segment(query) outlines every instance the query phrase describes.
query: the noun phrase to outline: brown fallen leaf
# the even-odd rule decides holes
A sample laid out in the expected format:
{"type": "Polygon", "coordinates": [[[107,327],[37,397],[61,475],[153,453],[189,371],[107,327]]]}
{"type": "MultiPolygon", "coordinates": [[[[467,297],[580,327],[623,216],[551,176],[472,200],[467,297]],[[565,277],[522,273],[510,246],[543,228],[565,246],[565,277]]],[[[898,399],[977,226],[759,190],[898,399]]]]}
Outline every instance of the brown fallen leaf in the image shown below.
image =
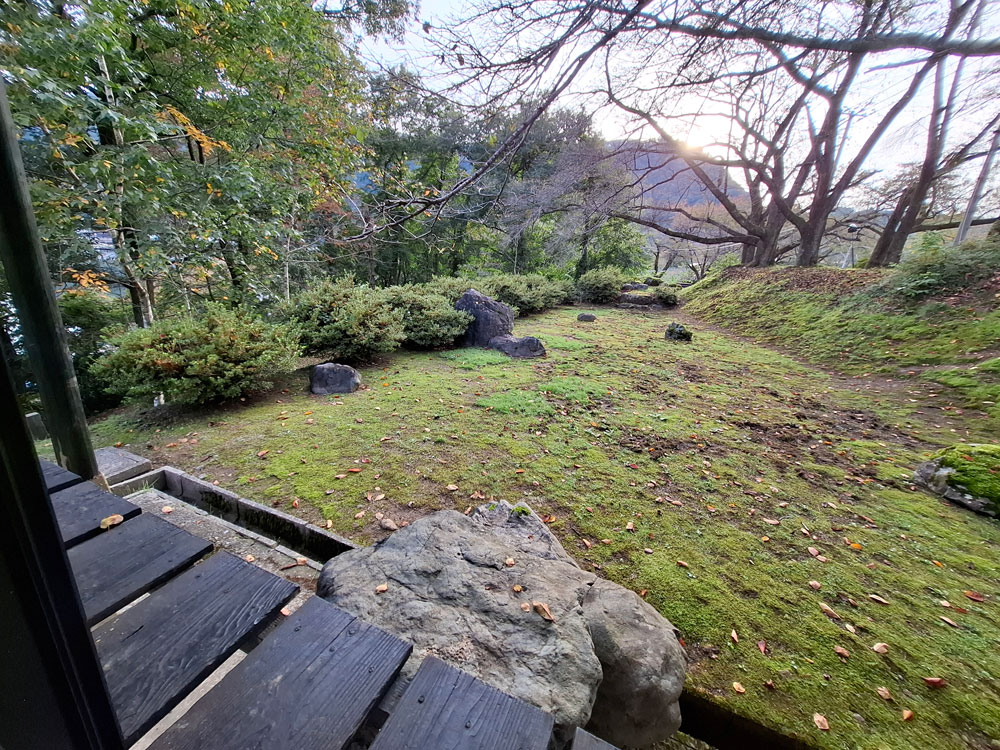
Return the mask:
{"type": "Polygon", "coordinates": [[[335,479],[342,479],[347,477],[347,475],[345,474],[337,474],[336,476],[335,474],[335,479]]]}
{"type": "Polygon", "coordinates": [[[689,568],[689,564],[686,562],[682,560],[677,560],[676,562],[677,566],[684,568],[689,568]]]}
{"type": "Polygon", "coordinates": [[[927,686],[934,688],[939,688],[943,687],[947,684],[945,679],[940,677],[924,677],[922,678],[927,686]]]}
{"type": "Polygon", "coordinates": [[[984,595],[975,591],[967,590],[962,592],[966,597],[973,601],[980,602],[984,602],[985,598],[984,595]]]}
{"type": "Polygon", "coordinates": [[[839,620],[843,618],[838,614],[830,607],[825,603],[821,602],[819,605],[821,610],[829,617],[839,620]]]}
{"type": "Polygon", "coordinates": [[[877,642],[879,643],[874,644],[872,648],[873,651],[880,654],[886,654],[889,650],[888,644],[881,642],[877,642]]]}
{"type": "Polygon", "coordinates": [[[530,606],[527,602],[521,603],[521,607],[522,611],[526,612],[530,611],[531,607],[530,606]]]}
{"type": "Polygon", "coordinates": [[[163,506],[161,510],[162,513],[167,514],[173,512],[174,508],[171,506],[163,506]]]}
{"type": "Polygon", "coordinates": [[[329,519],[325,521],[325,526],[327,530],[332,529],[333,525],[333,521],[329,519]]]}
{"type": "Polygon", "coordinates": [[[774,680],[767,680],[767,681],[763,683],[766,688],[773,691],[777,689],[773,681],[774,680]]]}
{"type": "Polygon", "coordinates": [[[960,627],[956,622],[945,616],[940,616],[940,619],[950,626],[956,628],[960,627]]]}
{"type": "Polygon", "coordinates": [[[609,545],[613,542],[612,541],[611,539],[602,539],[600,540],[602,544],[609,545]]]}
{"type": "Polygon", "coordinates": [[[286,617],[290,616],[291,615],[291,611],[288,607],[284,607],[280,610],[280,614],[286,617]]]}
{"type": "Polygon", "coordinates": [[[683,506],[683,502],[675,499],[671,499],[669,502],[673,505],[676,506],[681,507],[683,506]]]}
{"type": "Polygon", "coordinates": [[[940,600],[939,603],[942,606],[946,608],[951,608],[952,606],[950,602],[946,600],[940,600]]]}
{"type": "Polygon", "coordinates": [[[810,580],[812,581],[809,581],[809,585],[812,589],[816,590],[820,590],[821,586],[820,582],[814,580],[810,580]]]}
{"type": "Polygon", "coordinates": [[[837,655],[844,659],[849,658],[850,654],[846,648],[839,646],[835,646],[834,651],[837,655]]]}
{"type": "Polygon", "coordinates": [[[855,635],[856,631],[856,627],[848,623],[845,623],[844,628],[849,632],[855,635]]]}
{"type": "Polygon", "coordinates": [[[767,645],[765,640],[761,640],[757,642],[757,646],[761,653],[766,655],[767,645]]]}
{"type": "Polygon", "coordinates": [[[813,718],[814,723],[819,730],[825,731],[829,731],[829,724],[827,720],[823,715],[818,713],[814,713],[813,718]]]}
{"type": "Polygon", "coordinates": [[[776,519],[762,518],[762,519],[766,524],[777,526],[775,525],[780,525],[780,520],[776,519]]]}
{"type": "Polygon", "coordinates": [[[634,522],[630,521],[625,525],[625,530],[634,533],[634,522]]]}
{"type": "Polygon", "coordinates": [[[807,548],[809,553],[814,557],[819,557],[820,553],[818,549],[811,546],[807,548]]]}
{"type": "Polygon", "coordinates": [[[382,594],[387,592],[389,587],[387,583],[383,583],[376,586],[375,591],[376,594],[382,594]]]}
{"type": "Polygon", "coordinates": [[[265,449],[260,451],[256,454],[258,458],[263,458],[270,452],[269,449],[265,449]]]}
{"type": "Polygon", "coordinates": [[[513,557],[509,557],[505,559],[505,565],[508,567],[512,567],[515,565],[515,561],[513,557]]]}
{"type": "Polygon", "coordinates": [[[125,518],[120,514],[114,514],[100,520],[100,527],[102,530],[106,530],[123,522],[125,518]]]}
{"type": "Polygon", "coordinates": [[[347,471],[351,473],[359,473],[363,471],[363,469],[359,467],[351,467],[353,468],[348,468],[347,471]]]}
{"type": "Polygon", "coordinates": [[[533,601],[531,605],[535,612],[545,620],[554,623],[555,619],[548,606],[544,602],[538,601],[533,601]]]}
{"type": "Polygon", "coordinates": [[[299,500],[297,499],[293,499],[292,506],[294,508],[298,508],[299,506],[299,500]]]}
{"type": "Polygon", "coordinates": [[[730,636],[732,640],[734,643],[738,643],[739,641],[738,635],[736,630],[734,628],[731,632],[730,636]]]}
{"type": "Polygon", "coordinates": [[[359,520],[364,517],[364,516],[366,512],[365,510],[361,510],[354,515],[355,520],[359,520]]]}
{"type": "Polygon", "coordinates": [[[742,684],[738,682],[732,682],[732,686],[735,692],[741,694],[745,693],[746,691],[742,684]]]}
{"type": "Polygon", "coordinates": [[[583,539],[582,541],[587,549],[591,549],[593,547],[593,543],[591,542],[587,539],[583,539]]]}
{"type": "Polygon", "coordinates": [[[255,557],[250,554],[248,554],[244,556],[244,560],[249,563],[253,563],[255,561],[255,557]]]}
{"type": "Polygon", "coordinates": [[[645,554],[653,554],[654,552],[654,550],[650,548],[644,548],[644,550],[643,550],[645,554]]]}
{"type": "Polygon", "coordinates": [[[446,489],[452,492],[456,491],[459,489],[457,485],[452,484],[448,484],[450,485],[447,485],[446,489]]]}
{"type": "Polygon", "coordinates": [[[908,709],[902,710],[902,720],[905,722],[911,721],[915,715],[913,711],[908,709]]]}
{"type": "Polygon", "coordinates": [[[512,585],[512,589],[515,593],[519,593],[523,591],[523,587],[521,585],[517,584],[513,586],[512,585]]]}
{"type": "Polygon", "coordinates": [[[889,605],[889,602],[881,596],[874,594],[868,594],[868,598],[877,603],[884,605],[889,605]]]}
{"type": "Polygon", "coordinates": [[[876,688],[878,695],[882,698],[887,701],[892,701],[893,697],[891,693],[888,688],[880,686],[876,688]]]}

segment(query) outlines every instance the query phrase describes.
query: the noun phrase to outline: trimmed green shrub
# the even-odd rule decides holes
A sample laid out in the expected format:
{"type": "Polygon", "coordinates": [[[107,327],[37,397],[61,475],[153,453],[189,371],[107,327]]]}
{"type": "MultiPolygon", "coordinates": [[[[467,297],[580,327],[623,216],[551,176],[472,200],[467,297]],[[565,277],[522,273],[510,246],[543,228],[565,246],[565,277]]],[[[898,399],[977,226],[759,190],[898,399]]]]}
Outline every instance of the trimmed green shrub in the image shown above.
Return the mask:
{"type": "Polygon", "coordinates": [[[388,288],[390,303],[397,309],[402,311],[406,344],[420,348],[440,348],[454,345],[456,338],[464,333],[474,316],[467,312],[456,310],[452,302],[440,294],[431,293],[421,286],[408,285],[388,288]]]}
{"type": "Polygon", "coordinates": [[[299,346],[296,332],[291,327],[268,324],[248,311],[209,305],[201,319],[175,319],[156,323],[150,328],[130,331],[110,340],[111,351],[97,359],[91,367],[93,374],[106,382],[109,392],[131,399],[152,399],[163,393],[168,403],[203,404],[241,397],[270,388],[276,376],[292,371],[296,366],[299,346]]]}
{"type": "Polygon", "coordinates": [[[351,363],[367,361],[379,354],[396,350],[406,337],[403,319],[405,311],[394,307],[388,290],[355,284],[353,277],[349,276],[334,281],[324,280],[296,297],[290,307],[290,318],[299,328],[307,353],[327,357],[338,362],[351,363]]]}
{"type": "Polygon", "coordinates": [[[867,293],[877,299],[887,294],[905,301],[918,301],[934,295],[945,295],[958,293],[984,280],[991,278],[1000,270],[1000,238],[988,238],[970,241],[958,247],[941,247],[936,243],[925,242],[921,250],[913,257],[904,260],[884,282],[867,293]]]}
{"type": "Polygon", "coordinates": [[[464,277],[449,277],[435,276],[428,282],[418,285],[429,293],[441,295],[453,305],[461,296],[466,291],[471,288],[477,288],[477,282],[464,277]]]}
{"type": "Polygon", "coordinates": [[[600,268],[589,271],[581,276],[577,281],[577,289],[583,301],[600,304],[614,301],[621,293],[622,286],[625,282],[624,275],[616,268],[600,268]]]}
{"type": "Polygon", "coordinates": [[[562,282],[554,281],[538,274],[522,275],[505,274],[486,278],[482,281],[480,291],[514,308],[518,315],[537,314],[564,302],[567,295],[566,285],[562,282]]]}
{"type": "Polygon", "coordinates": [[[653,289],[653,296],[656,298],[657,302],[665,307],[676,307],[678,303],[677,287],[670,287],[658,286],[653,289]]]}

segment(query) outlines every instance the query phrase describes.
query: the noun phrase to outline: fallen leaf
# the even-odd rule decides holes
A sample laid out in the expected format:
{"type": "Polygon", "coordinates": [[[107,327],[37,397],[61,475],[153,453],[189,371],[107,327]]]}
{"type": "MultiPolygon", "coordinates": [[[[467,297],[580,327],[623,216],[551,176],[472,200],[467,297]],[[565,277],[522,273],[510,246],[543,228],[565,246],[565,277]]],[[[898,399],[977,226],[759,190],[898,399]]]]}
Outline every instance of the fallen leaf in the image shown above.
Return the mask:
{"type": "Polygon", "coordinates": [[[505,561],[505,565],[508,567],[513,567],[515,564],[515,559],[511,557],[507,557],[505,561]]]}
{"type": "Polygon", "coordinates": [[[247,554],[246,556],[245,554],[244,560],[249,563],[253,563],[255,561],[255,557],[251,554],[247,554]]]}
{"type": "Polygon", "coordinates": [[[378,585],[375,589],[375,594],[382,594],[387,592],[389,587],[387,583],[383,583],[378,585]]]}
{"type": "Polygon", "coordinates": [[[293,499],[292,506],[294,508],[298,508],[299,506],[299,500],[297,499],[293,499]]]}
{"type": "Polygon", "coordinates": [[[857,633],[856,632],[856,628],[852,625],[848,623],[845,624],[845,629],[849,632],[853,634],[857,633]]]}
{"type": "Polygon", "coordinates": [[[554,623],[555,619],[548,606],[544,602],[538,601],[533,601],[531,605],[535,612],[545,620],[554,623]]]}
{"type": "Polygon", "coordinates": [[[932,563],[937,566],[940,567],[944,567],[942,563],[936,560],[932,560],[932,563]]]}
{"type": "Polygon", "coordinates": [[[888,688],[880,686],[876,688],[878,695],[882,698],[887,701],[892,701],[893,697],[891,693],[888,688]]]}
{"type": "Polygon", "coordinates": [[[773,519],[763,518],[762,520],[766,523],[772,525],[780,525],[780,520],[778,519],[773,519]]]}
{"type": "Polygon", "coordinates": [[[511,588],[515,593],[519,593],[523,591],[523,587],[520,585],[515,585],[511,588]]]}
{"type": "Polygon", "coordinates": [[[542,517],[543,523],[549,524],[554,523],[557,519],[556,515],[547,514],[542,517]]]}
{"type": "Polygon", "coordinates": [[[521,604],[521,607],[522,611],[527,612],[531,609],[530,605],[526,602],[521,604]]]}
{"type": "Polygon", "coordinates": [[[280,610],[280,614],[286,617],[290,616],[291,612],[289,608],[288,607],[284,607],[280,610]]]}
{"type": "Polygon", "coordinates": [[[821,610],[829,617],[836,620],[842,619],[840,615],[836,613],[833,609],[826,604],[822,602],[819,605],[821,610]]]}
{"type": "Polygon", "coordinates": [[[336,476],[335,474],[335,479],[341,479],[346,478],[347,475],[345,474],[337,474],[336,476]]]}
{"type": "Polygon", "coordinates": [[[874,594],[868,594],[868,598],[880,604],[889,605],[889,602],[881,596],[874,594]]]}
{"type": "Polygon", "coordinates": [[[946,600],[940,600],[939,602],[941,606],[948,608],[951,608],[952,606],[950,602],[946,600]]]}
{"type": "Polygon", "coordinates": [[[363,469],[359,467],[351,467],[353,468],[348,468],[347,471],[351,473],[360,473],[363,469]]]}
{"type": "Polygon", "coordinates": [[[523,469],[516,469],[515,472],[515,474],[521,474],[525,473],[525,470],[523,469]]]}
{"type": "Polygon", "coordinates": [[[811,546],[807,548],[809,553],[814,557],[819,557],[820,553],[818,549],[811,546]]]}
{"type": "Polygon", "coordinates": [[[260,451],[256,454],[258,458],[263,458],[270,452],[269,449],[265,449],[260,451]]]}
{"type": "Polygon", "coordinates": [[[984,602],[985,598],[983,594],[977,592],[975,591],[967,590],[962,592],[966,597],[973,601],[980,602],[984,602]]]}
{"type": "Polygon", "coordinates": [[[654,550],[650,548],[644,548],[644,550],[643,550],[645,554],[653,554],[654,552],[654,550]]]}
{"type": "Polygon", "coordinates": [[[823,715],[818,713],[814,713],[813,718],[814,723],[819,730],[825,731],[829,731],[829,724],[827,720],[823,715]]]}
{"type": "Polygon", "coordinates": [[[686,562],[682,560],[677,560],[676,562],[677,566],[684,568],[689,568],[689,564],[686,562]]]}
{"type": "Polygon", "coordinates": [[[106,530],[123,522],[125,518],[120,514],[114,514],[100,520],[100,527],[102,530],[106,530]]]}
{"type": "Polygon", "coordinates": [[[873,651],[880,654],[885,654],[888,652],[889,648],[888,644],[881,642],[877,642],[879,643],[874,644],[872,648],[873,651]]]}
{"type": "Polygon", "coordinates": [[[732,686],[735,692],[742,694],[746,692],[746,691],[742,684],[738,682],[732,682],[732,686]]]}
{"type": "Polygon", "coordinates": [[[764,682],[764,686],[768,689],[772,691],[777,689],[773,681],[771,680],[766,680],[768,681],[764,682]]]}
{"type": "Polygon", "coordinates": [[[934,688],[939,688],[943,687],[947,684],[945,679],[940,677],[924,677],[922,678],[927,686],[934,688]]]}
{"type": "Polygon", "coordinates": [[[734,643],[738,643],[739,641],[738,635],[736,630],[734,628],[731,632],[731,638],[734,643]]]}
{"type": "Polygon", "coordinates": [[[767,646],[766,641],[762,640],[757,642],[757,646],[762,654],[766,654],[767,646]]]}
{"type": "Polygon", "coordinates": [[[609,545],[613,542],[612,541],[611,539],[603,539],[601,540],[600,540],[602,544],[609,545]]]}
{"type": "Polygon", "coordinates": [[[945,616],[940,616],[940,619],[952,627],[956,628],[960,627],[956,622],[945,616]]]}
{"type": "Polygon", "coordinates": [[[446,489],[452,492],[456,491],[459,489],[457,485],[452,484],[448,484],[450,485],[447,485],[446,489]]]}
{"type": "Polygon", "coordinates": [[[326,529],[332,529],[333,525],[333,521],[329,519],[328,519],[325,524],[326,529]]]}
{"type": "Polygon", "coordinates": [[[815,590],[820,590],[821,586],[820,582],[814,580],[810,580],[812,581],[809,581],[809,586],[815,590]]]}
{"type": "Polygon", "coordinates": [[[625,525],[625,530],[630,532],[634,532],[634,524],[631,520],[625,525]]]}
{"type": "Polygon", "coordinates": [[[167,514],[173,512],[174,508],[171,506],[163,506],[161,510],[162,513],[167,514]]]}
{"type": "Polygon", "coordinates": [[[902,710],[902,720],[905,722],[911,721],[915,715],[913,711],[908,709],[902,710]]]}
{"type": "Polygon", "coordinates": [[[850,654],[846,648],[839,646],[835,646],[834,651],[837,655],[845,659],[849,658],[850,654]]]}
{"type": "Polygon", "coordinates": [[[365,510],[361,510],[354,515],[355,520],[359,520],[364,517],[364,516],[366,512],[365,510]]]}
{"type": "Polygon", "coordinates": [[[387,517],[383,517],[385,518],[380,519],[380,527],[385,530],[393,531],[398,530],[398,526],[395,521],[387,517]]]}

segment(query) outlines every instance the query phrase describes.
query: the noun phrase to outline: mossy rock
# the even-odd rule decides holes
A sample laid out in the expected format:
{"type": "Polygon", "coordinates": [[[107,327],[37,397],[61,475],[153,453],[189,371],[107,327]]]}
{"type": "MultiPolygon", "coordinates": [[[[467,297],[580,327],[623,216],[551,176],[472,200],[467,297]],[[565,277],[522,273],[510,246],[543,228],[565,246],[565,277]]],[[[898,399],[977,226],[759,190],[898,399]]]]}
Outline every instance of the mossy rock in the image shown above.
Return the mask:
{"type": "Polygon", "coordinates": [[[969,444],[951,446],[935,453],[931,460],[919,466],[915,474],[916,481],[950,500],[982,514],[992,516],[1000,515],[1000,444],[969,444]]]}

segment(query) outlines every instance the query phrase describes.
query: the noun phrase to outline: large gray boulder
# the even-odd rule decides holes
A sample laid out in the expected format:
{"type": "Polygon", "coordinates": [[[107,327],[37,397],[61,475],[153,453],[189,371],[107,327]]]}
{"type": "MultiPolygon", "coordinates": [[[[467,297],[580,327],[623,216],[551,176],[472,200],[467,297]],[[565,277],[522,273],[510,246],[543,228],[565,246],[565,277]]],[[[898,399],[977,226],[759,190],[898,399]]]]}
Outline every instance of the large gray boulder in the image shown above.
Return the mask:
{"type": "Polygon", "coordinates": [[[596,316],[591,313],[580,313],[577,318],[578,321],[587,322],[592,322],[596,321],[596,316]]]}
{"type": "Polygon", "coordinates": [[[673,626],[632,592],[580,569],[542,522],[527,506],[498,502],[481,506],[470,516],[444,510],[421,518],[373,547],[348,551],[325,563],[316,592],[338,606],[413,643],[415,657],[405,666],[407,676],[417,669],[417,661],[430,653],[553,715],[562,737],[573,727],[588,724],[612,744],[650,745],[671,736],[679,725],[678,701],[686,663],[673,626]]]}
{"type": "Polygon", "coordinates": [[[462,345],[469,347],[475,346],[484,347],[488,346],[491,340],[497,337],[512,334],[513,330],[514,313],[512,308],[485,295],[474,289],[470,289],[463,293],[455,305],[455,309],[470,313],[473,317],[461,341],[462,345]]]}
{"type": "Polygon", "coordinates": [[[651,295],[627,293],[624,293],[619,296],[618,301],[619,304],[623,304],[643,306],[650,306],[656,303],[656,298],[651,295]]]}
{"type": "Polygon", "coordinates": [[[334,363],[326,363],[314,366],[311,377],[310,389],[313,394],[321,395],[351,393],[357,390],[361,385],[361,377],[359,372],[352,367],[346,365],[334,363]]]}
{"type": "Polygon", "coordinates": [[[489,343],[489,348],[494,349],[515,358],[531,358],[545,356],[546,351],[541,341],[534,336],[518,337],[509,334],[492,338],[489,343]]]}

